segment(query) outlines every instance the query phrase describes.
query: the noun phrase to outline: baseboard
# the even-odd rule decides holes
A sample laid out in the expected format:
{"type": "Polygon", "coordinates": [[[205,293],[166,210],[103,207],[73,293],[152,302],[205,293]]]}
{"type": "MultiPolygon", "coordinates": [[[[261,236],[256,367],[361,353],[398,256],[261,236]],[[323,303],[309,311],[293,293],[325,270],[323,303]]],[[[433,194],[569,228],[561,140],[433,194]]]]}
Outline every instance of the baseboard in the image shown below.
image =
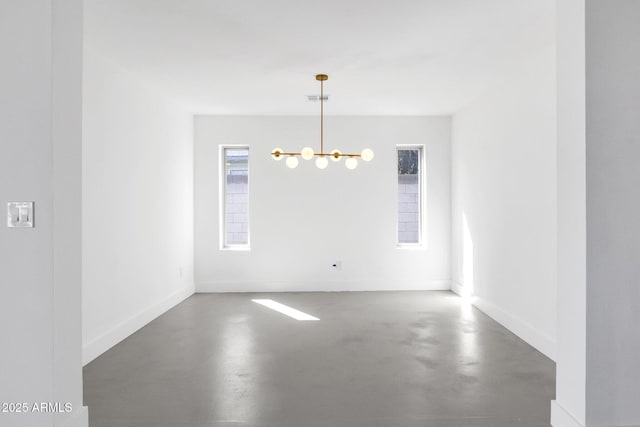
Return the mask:
{"type": "Polygon", "coordinates": [[[90,341],[83,345],[83,365],[86,365],[99,356],[156,318],[164,313],[190,296],[194,294],[194,285],[179,290],[138,313],[115,326],[100,336],[90,341]]]}
{"type": "Polygon", "coordinates": [[[481,297],[476,297],[473,303],[477,308],[498,322],[549,358],[555,361],[555,343],[552,339],[529,324],[504,310],[495,304],[481,297]]]}
{"type": "Polygon", "coordinates": [[[464,286],[458,282],[453,280],[452,279],[451,286],[451,291],[458,295],[458,296],[462,297],[466,296],[466,292],[464,286]]]}
{"type": "Polygon", "coordinates": [[[400,281],[372,280],[354,281],[318,282],[266,282],[262,281],[248,282],[208,282],[196,284],[196,293],[214,293],[247,292],[255,293],[266,292],[317,292],[321,291],[332,292],[359,291],[404,291],[451,290],[451,280],[447,280],[415,281],[410,280],[400,281]]]}
{"type": "Polygon", "coordinates": [[[62,419],[60,421],[56,420],[55,425],[62,427],[89,427],[88,410],[88,406],[80,406],[82,407],[73,410],[69,415],[69,416],[62,419]]]}
{"type": "Polygon", "coordinates": [[[579,422],[555,400],[551,400],[551,425],[554,427],[585,427],[579,422]]]}
{"type": "MultiPolygon", "coordinates": [[[[470,300],[471,303],[484,313],[505,327],[549,358],[555,361],[555,341],[526,322],[525,322],[493,303],[481,297],[473,296],[470,300]]],[[[468,293],[465,289],[464,285],[456,281],[452,281],[451,286],[451,291],[462,297],[469,297],[468,293]]]]}

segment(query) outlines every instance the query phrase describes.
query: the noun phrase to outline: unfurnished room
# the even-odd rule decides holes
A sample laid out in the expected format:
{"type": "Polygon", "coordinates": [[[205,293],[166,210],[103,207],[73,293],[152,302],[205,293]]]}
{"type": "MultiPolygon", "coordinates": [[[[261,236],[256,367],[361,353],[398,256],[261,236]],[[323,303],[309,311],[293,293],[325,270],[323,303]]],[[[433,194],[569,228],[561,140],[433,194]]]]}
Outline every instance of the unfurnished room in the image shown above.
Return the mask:
{"type": "Polygon", "coordinates": [[[28,0],[0,2],[0,142],[0,199],[7,216],[0,230],[0,326],[0,427],[640,427],[640,305],[638,167],[640,124],[640,3],[632,0],[486,0],[312,1],[274,0],[28,0]]]}

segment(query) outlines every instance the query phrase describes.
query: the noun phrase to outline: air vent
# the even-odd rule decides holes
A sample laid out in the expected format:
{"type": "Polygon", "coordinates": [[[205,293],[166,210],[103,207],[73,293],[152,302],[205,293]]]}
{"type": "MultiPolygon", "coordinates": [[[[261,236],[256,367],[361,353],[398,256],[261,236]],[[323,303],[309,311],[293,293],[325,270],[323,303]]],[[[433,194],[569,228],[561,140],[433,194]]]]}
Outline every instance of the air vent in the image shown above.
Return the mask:
{"type": "MultiPolygon", "coordinates": [[[[314,95],[306,95],[308,101],[316,102],[320,100],[320,95],[316,95],[318,94],[314,95]]],[[[329,98],[329,94],[325,94],[322,99],[326,102],[329,98]]]]}

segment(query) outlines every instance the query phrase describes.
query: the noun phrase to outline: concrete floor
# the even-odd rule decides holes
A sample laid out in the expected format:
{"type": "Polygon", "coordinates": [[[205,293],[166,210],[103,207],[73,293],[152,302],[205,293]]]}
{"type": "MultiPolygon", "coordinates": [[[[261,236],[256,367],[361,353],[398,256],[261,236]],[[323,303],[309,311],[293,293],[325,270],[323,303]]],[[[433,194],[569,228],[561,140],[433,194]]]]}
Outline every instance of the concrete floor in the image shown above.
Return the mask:
{"type": "Polygon", "coordinates": [[[448,292],[368,292],[362,293],[206,294],[196,294],[84,367],[84,392],[92,427],[498,427],[548,427],[550,401],[554,398],[555,364],[487,316],[448,292]],[[300,322],[252,302],[251,298],[270,298],[318,317],[321,321],[300,322]]]}

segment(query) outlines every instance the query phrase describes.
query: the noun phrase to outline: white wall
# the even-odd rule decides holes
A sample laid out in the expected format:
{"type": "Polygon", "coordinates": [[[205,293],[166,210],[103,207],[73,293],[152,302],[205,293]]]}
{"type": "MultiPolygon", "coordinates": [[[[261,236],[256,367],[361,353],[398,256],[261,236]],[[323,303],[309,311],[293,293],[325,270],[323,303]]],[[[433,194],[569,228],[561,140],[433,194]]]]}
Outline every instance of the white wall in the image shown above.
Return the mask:
{"type": "Polygon", "coordinates": [[[614,2],[586,0],[586,189],[587,249],[586,258],[587,272],[586,409],[586,426],[640,426],[640,402],[638,389],[640,382],[640,229],[637,222],[640,217],[640,170],[638,166],[640,155],[640,21],[640,1],[623,0],[614,2]]]}
{"type": "Polygon", "coordinates": [[[51,1],[0,2],[0,50],[4,54],[0,72],[0,202],[2,217],[0,224],[0,324],[3,328],[0,350],[0,402],[26,402],[28,413],[0,413],[0,425],[10,427],[87,426],[87,411],[82,405],[80,304],[80,183],[82,28],[82,1],[70,0],[65,2],[51,1]],[[35,201],[35,229],[10,229],[6,227],[6,201],[35,201]],[[70,402],[74,408],[70,414],[34,413],[32,404],[41,402],[70,402]]]}
{"type": "Polygon", "coordinates": [[[553,403],[551,422],[556,427],[576,427],[585,425],[586,327],[586,217],[585,190],[585,9],[584,0],[566,0],[557,2],[557,109],[558,147],[557,151],[558,189],[558,250],[556,385],[556,399],[553,403]]]}
{"type": "Polygon", "coordinates": [[[145,85],[142,81],[86,48],[84,69],[83,192],[83,332],[84,358],[85,364],[193,292],[193,118],[184,109],[145,85]]]}
{"type": "Polygon", "coordinates": [[[454,115],[452,128],[453,234],[453,288],[458,292],[475,294],[477,306],[550,357],[554,358],[556,330],[556,118],[555,53],[553,47],[530,57],[526,63],[518,64],[504,74],[498,83],[468,106],[454,115]]]}
{"type": "Polygon", "coordinates": [[[640,305],[638,255],[640,251],[640,229],[637,225],[640,207],[637,196],[640,173],[637,166],[640,149],[638,144],[640,105],[640,84],[637,77],[640,72],[640,4],[636,1],[617,1],[572,0],[558,3],[559,47],[558,55],[559,97],[559,195],[563,196],[559,211],[559,289],[557,398],[552,407],[552,424],[557,427],[622,426],[640,425],[637,387],[640,382],[640,305]]]}
{"type": "Polygon", "coordinates": [[[288,169],[284,163],[272,160],[269,154],[275,146],[291,151],[309,145],[318,151],[319,139],[319,117],[238,117],[200,116],[195,121],[196,161],[196,287],[198,291],[305,291],[409,289],[450,289],[450,119],[417,117],[325,117],[325,144],[330,149],[359,152],[367,146],[375,151],[375,159],[369,163],[361,162],[356,170],[347,170],[342,162],[319,171],[312,162],[302,161],[297,169],[288,169]],[[218,205],[219,148],[221,144],[250,145],[250,213],[251,251],[219,251],[218,205]],[[425,144],[427,181],[426,250],[396,249],[397,172],[395,144],[425,144]],[[343,262],[340,271],[330,267],[335,260],[343,262]]]}

